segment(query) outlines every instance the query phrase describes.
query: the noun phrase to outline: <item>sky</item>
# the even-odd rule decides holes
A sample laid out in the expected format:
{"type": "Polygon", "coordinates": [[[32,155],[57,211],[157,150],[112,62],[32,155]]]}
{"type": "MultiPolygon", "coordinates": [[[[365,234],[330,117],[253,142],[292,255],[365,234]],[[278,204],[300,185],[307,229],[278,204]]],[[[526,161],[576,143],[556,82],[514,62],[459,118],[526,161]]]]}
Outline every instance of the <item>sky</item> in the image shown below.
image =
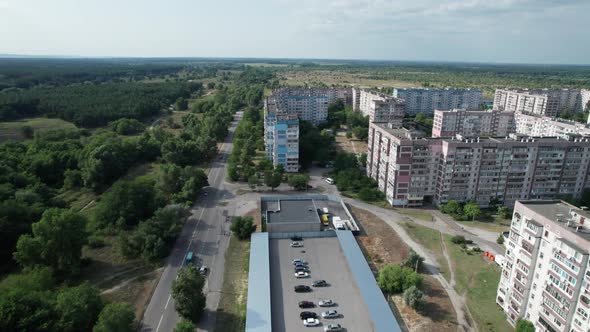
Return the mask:
{"type": "Polygon", "coordinates": [[[515,63],[590,64],[590,0],[468,0],[454,1],[432,0],[48,0],[0,0],[0,54],[39,55],[141,57],[232,57],[400,60],[419,61],[453,61],[515,63]]]}

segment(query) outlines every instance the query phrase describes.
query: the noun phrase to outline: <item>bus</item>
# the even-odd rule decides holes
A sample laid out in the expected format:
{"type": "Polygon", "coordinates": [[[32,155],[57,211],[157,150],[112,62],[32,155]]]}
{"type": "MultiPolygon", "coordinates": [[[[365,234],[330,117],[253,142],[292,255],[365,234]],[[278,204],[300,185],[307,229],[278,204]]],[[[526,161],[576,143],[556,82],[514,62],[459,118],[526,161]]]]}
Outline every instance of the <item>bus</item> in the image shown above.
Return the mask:
{"type": "Polygon", "coordinates": [[[192,252],[188,252],[185,259],[185,262],[187,265],[193,262],[193,252],[191,251],[192,252]]]}
{"type": "Polygon", "coordinates": [[[327,214],[322,214],[321,219],[322,219],[322,223],[324,226],[328,226],[329,224],[329,218],[327,214]]]}

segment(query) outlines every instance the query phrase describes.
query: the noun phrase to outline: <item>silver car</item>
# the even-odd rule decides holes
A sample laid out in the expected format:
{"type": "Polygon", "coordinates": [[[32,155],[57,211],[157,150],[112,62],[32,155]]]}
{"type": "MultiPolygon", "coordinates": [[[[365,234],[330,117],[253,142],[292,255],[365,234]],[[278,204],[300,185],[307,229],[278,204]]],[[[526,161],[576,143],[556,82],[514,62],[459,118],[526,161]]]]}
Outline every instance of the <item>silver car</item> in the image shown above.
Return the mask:
{"type": "Polygon", "coordinates": [[[340,324],[330,324],[324,327],[324,331],[329,332],[339,332],[343,331],[343,330],[340,324]]]}
{"type": "Polygon", "coordinates": [[[318,302],[318,305],[321,307],[331,307],[335,305],[336,303],[329,299],[325,299],[318,302]]]}
{"type": "Polygon", "coordinates": [[[339,317],[339,313],[335,310],[329,310],[321,313],[321,316],[324,318],[334,318],[339,317]]]}

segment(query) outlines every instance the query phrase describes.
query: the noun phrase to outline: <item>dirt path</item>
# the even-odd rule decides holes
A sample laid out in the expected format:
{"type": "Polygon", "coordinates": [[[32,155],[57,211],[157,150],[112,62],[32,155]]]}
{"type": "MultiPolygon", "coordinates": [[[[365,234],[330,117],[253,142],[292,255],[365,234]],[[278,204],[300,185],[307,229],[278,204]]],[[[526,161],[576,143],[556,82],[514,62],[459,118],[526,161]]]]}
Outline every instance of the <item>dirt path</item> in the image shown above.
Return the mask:
{"type": "Polygon", "coordinates": [[[448,249],[444,240],[443,234],[439,232],[441,242],[441,246],[443,250],[443,255],[447,263],[450,274],[450,278],[449,282],[452,287],[454,288],[456,284],[455,277],[455,273],[453,268],[451,259],[448,253],[448,249]]]}

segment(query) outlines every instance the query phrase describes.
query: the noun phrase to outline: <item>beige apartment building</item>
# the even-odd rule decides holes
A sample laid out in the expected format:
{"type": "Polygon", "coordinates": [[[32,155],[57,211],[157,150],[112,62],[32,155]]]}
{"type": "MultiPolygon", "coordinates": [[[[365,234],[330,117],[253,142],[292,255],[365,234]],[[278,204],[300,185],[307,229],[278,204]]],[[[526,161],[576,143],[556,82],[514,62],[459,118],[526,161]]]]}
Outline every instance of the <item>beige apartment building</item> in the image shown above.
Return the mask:
{"type": "Polygon", "coordinates": [[[545,117],[517,112],[514,115],[514,119],[517,133],[530,136],[558,137],[565,138],[571,135],[575,135],[590,136],[590,129],[587,125],[573,121],[556,118],[545,117]]]}
{"type": "Polygon", "coordinates": [[[450,200],[464,201],[475,201],[482,206],[487,206],[491,199],[498,199],[508,206],[512,206],[517,200],[538,199],[552,199],[561,195],[579,196],[585,188],[590,188],[588,173],[590,157],[590,139],[572,136],[566,139],[554,138],[532,138],[513,134],[502,138],[482,138],[478,137],[466,138],[459,135],[455,138],[420,138],[406,129],[397,129],[382,123],[370,123],[367,157],[367,175],[376,180],[380,190],[384,192],[389,203],[395,206],[420,206],[427,202],[438,204],[446,203],[450,200]]]}
{"type": "Polygon", "coordinates": [[[584,111],[585,104],[584,100],[588,98],[588,90],[580,89],[496,89],[493,107],[495,109],[533,114],[544,116],[555,117],[561,112],[565,110],[569,110],[576,113],[584,111]]]}
{"type": "Polygon", "coordinates": [[[531,321],[535,326],[536,331],[565,332],[586,332],[590,330],[590,269],[589,265],[590,233],[588,226],[590,215],[584,208],[578,208],[562,201],[519,201],[515,204],[509,237],[506,246],[505,259],[498,288],[496,301],[506,313],[508,322],[514,326],[519,318],[531,321]]]}
{"type": "Polygon", "coordinates": [[[405,102],[401,99],[378,93],[360,89],[352,88],[353,103],[353,110],[361,112],[364,115],[369,117],[370,122],[384,122],[391,123],[393,127],[401,127],[405,113],[405,102]]]}
{"type": "Polygon", "coordinates": [[[515,131],[514,116],[514,112],[494,110],[484,111],[460,109],[453,109],[451,110],[435,110],[432,131],[432,137],[451,137],[459,134],[467,137],[480,136],[505,136],[515,131]]]}

